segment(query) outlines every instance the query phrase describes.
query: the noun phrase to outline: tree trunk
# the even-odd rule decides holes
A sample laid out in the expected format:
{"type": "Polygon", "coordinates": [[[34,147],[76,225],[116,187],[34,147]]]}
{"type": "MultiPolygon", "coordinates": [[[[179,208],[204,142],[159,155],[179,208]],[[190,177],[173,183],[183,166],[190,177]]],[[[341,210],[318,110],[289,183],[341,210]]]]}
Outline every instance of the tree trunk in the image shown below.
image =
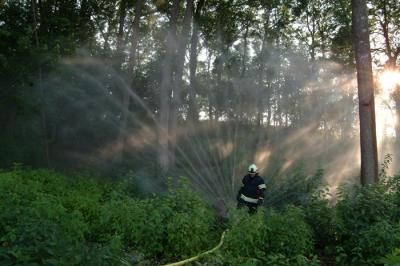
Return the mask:
{"type": "Polygon", "coordinates": [[[353,41],[356,60],[358,88],[359,106],[360,130],[361,160],[361,181],[362,185],[374,183],[378,181],[378,166],[376,132],[375,115],[373,81],[371,58],[368,27],[368,18],[366,2],[365,0],[352,0],[353,41]]]}
{"type": "Polygon", "coordinates": [[[180,33],[177,39],[178,43],[177,57],[175,76],[173,84],[173,95],[171,103],[172,104],[170,122],[171,122],[169,130],[170,134],[170,166],[175,165],[175,152],[177,140],[177,129],[179,117],[179,109],[182,104],[181,93],[182,95],[182,86],[183,80],[182,80],[185,58],[186,50],[189,38],[189,35],[191,27],[191,22],[193,15],[193,0],[187,0],[187,4],[183,22],[183,26],[181,34],[180,33]]]}
{"type": "Polygon", "coordinates": [[[191,40],[190,55],[190,61],[189,65],[190,71],[190,75],[189,80],[190,78],[189,91],[189,117],[190,121],[196,123],[199,118],[197,102],[196,97],[196,80],[197,58],[197,51],[199,36],[199,26],[200,20],[201,10],[204,4],[205,0],[200,0],[198,1],[193,20],[193,24],[191,40]]]}
{"type": "Polygon", "coordinates": [[[123,142],[124,146],[125,146],[127,135],[127,130],[129,117],[131,97],[131,93],[135,90],[134,85],[134,73],[136,66],[137,48],[139,39],[140,23],[141,15],[142,17],[143,0],[137,0],[135,6],[135,11],[132,29],[131,44],[127,75],[128,75],[127,81],[126,85],[128,85],[123,92],[122,121],[121,125],[121,129],[124,135],[123,142]]]}
{"type": "Polygon", "coordinates": [[[241,73],[240,77],[243,78],[244,78],[246,70],[247,56],[248,37],[250,23],[247,23],[245,27],[245,33],[243,38],[244,40],[243,48],[242,61],[241,73]]]}
{"type": "Polygon", "coordinates": [[[169,160],[169,118],[170,114],[169,107],[170,90],[172,85],[172,62],[176,53],[176,39],[177,23],[179,4],[180,0],[174,0],[173,3],[170,21],[170,26],[167,34],[166,47],[166,53],[165,57],[163,61],[161,82],[160,91],[160,99],[159,122],[159,137],[158,135],[159,143],[159,151],[158,158],[161,169],[162,175],[168,171],[170,163],[169,160]]]}
{"type": "MultiPolygon", "coordinates": [[[[44,149],[45,161],[48,168],[50,168],[51,164],[50,162],[49,145],[47,123],[47,116],[45,110],[45,105],[43,87],[43,82],[42,67],[40,66],[38,70],[39,82],[40,98],[41,106],[40,110],[41,116],[41,122],[43,134],[43,141],[44,149]]],[[[36,1],[32,0],[31,2],[32,6],[32,11],[34,27],[35,31],[34,32],[35,44],[38,49],[40,45],[38,31],[38,26],[36,5],[36,1]]],[[[41,17],[43,17],[43,14],[40,14],[41,17]]]]}
{"type": "Polygon", "coordinates": [[[125,20],[127,11],[126,6],[126,0],[121,0],[119,6],[118,15],[119,13],[118,26],[118,30],[116,44],[116,63],[118,68],[120,68],[122,63],[123,63],[124,59],[123,51],[125,47],[124,38],[124,32],[125,20]]]}
{"type": "Polygon", "coordinates": [[[124,50],[126,45],[124,41],[124,33],[126,13],[127,13],[126,6],[126,0],[121,0],[119,4],[118,15],[118,28],[116,44],[116,50],[113,65],[115,70],[119,77],[116,78],[115,85],[118,92],[120,93],[118,101],[121,109],[121,118],[119,126],[119,131],[117,139],[117,144],[121,148],[117,152],[113,158],[113,162],[117,162],[120,161],[125,150],[125,134],[126,136],[125,127],[125,116],[128,112],[127,107],[127,103],[128,101],[127,96],[127,92],[128,88],[118,79],[122,76],[122,66],[125,60],[124,54],[124,50]]]}
{"type": "Polygon", "coordinates": [[[88,0],[82,0],[80,4],[79,16],[77,26],[78,27],[76,30],[79,40],[79,45],[83,47],[87,46],[91,46],[90,45],[87,41],[88,35],[87,33],[89,24],[91,19],[91,13],[89,9],[89,5],[88,0]]]}
{"type": "MultiPolygon", "coordinates": [[[[263,119],[264,107],[263,101],[264,97],[263,93],[262,93],[264,89],[264,76],[266,63],[265,62],[267,58],[267,34],[268,24],[267,22],[265,26],[264,24],[264,35],[263,40],[261,46],[260,57],[260,61],[258,69],[258,76],[257,97],[257,126],[258,130],[261,130],[261,127],[263,123],[263,119]]],[[[269,18],[269,16],[266,17],[269,18]]]]}
{"type": "Polygon", "coordinates": [[[400,146],[399,144],[400,140],[399,138],[400,134],[400,95],[400,85],[397,85],[394,91],[396,92],[392,94],[392,97],[395,103],[396,109],[396,121],[395,126],[396,142],[397,146],[400,146]]]}

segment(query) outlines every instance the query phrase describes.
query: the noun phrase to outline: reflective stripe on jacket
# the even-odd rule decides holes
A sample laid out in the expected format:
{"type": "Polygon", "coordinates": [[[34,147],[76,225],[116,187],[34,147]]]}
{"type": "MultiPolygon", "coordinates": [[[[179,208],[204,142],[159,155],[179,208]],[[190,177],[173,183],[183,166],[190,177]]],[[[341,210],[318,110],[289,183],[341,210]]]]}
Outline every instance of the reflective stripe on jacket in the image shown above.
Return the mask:
{"type": "Polygon", "coordinates": [[[256,203],[256,204],[258,203],[258,199],[247,197],[245,195],[241,194],[240,197],[240,198],[246,202],[251,203],[256,203]]]}

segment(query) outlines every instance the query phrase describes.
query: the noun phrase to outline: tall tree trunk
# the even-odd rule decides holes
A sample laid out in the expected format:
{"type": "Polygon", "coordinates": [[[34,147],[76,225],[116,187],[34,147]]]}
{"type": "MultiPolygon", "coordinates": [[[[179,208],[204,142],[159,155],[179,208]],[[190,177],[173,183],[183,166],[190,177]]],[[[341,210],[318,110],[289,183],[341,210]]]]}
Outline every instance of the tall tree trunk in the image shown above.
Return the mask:
{"type": "Polygon", "coordinates": [[[186,8],[183,22],[183,26],[182,31],[177,38],[178,44],[177,57],[175,76],[173,84],[173,95],[171,103],[172,104],[171,109],[170,126],[169,130],[170,134],[170,166],[175,165],[175,152],[177,140],[177,129],[179,117],[179,109],[182,105],[182,101],[181,97],[183,84],[183,79],[182,79],[185,60],[186,49],[187,47],[193,14],[193,0],[187,0],[186,8]]]}
{"type": "MultiPolygon", "coordinates": [[[[41,122],[43,134],[43,141],[45,157],[46,164],[49,169],[51,167],[49,151],[49,145],[47,123],[47,116],[45,110],[45,105],[43,87],[43,79],[42,68],[40,65],[38,70],[39,82],[40,97],[41,105],[41,122]]],[[[32,0],[31,2],[34,27],[34,35],[36,47],[39,48],[40,44],[38,32],[38,26],[36,4],[36,0],[32,0]]],[[[41,17],[43,17],[43,14],[40,14],[41,17]]]]}
{"type": "Polygon", "coordinates": [[[190,53],[190,61],[189,65],[190,71],[189,77],[190,81],[189,88],[189,117],[190,121],[196,123],[199,118],[197,102],[196,97],[196,80],[197,58],[197,51],[199,36],[199,27],[201,11],[204,4],[205,0],[200,0],[197,4],[194,14],[192,32],[191,40],[190,53]]]}
{"type": "Polygon", "coordinates": [[[177,37],[176,39],[177,25],[178,14],[179,4],[180,0],[173,0],[169,29],[167,34],[166,43],[166,53],[165,57],[163,61],[160,94],[159,126],[159,137],[158,135],[159,143],[159,150],[158,159],[162,174],[166,173],[168,170],[170,165],[169,158],[169,120],[170,112],[169,107],[170,92],[172,84],[172,70],[173,60],[176,53],[176,45],[177,37]]]}
{"type": "Polygon", "coordinates": [[[361,183],[365,185],[377,182],[378,180],[378,164],[377,147],[376,134],[375,113],[374,100],[373,79],[370,48],[368,25],[368,16],[366,2],[365,0],[352,0],[353,41],[355,52],[357,71],[359,106],[360,128],[361,162],[361,183]]]}
{"type": "Polygon", "coordinates": [[[77,26],[78,27],[76,30],[78,35],[79,41],[80,46],[84,47],[90,45],[87,41],[88,40],[88,36],[87,32],[89,23],[90,23],[91,18],[91,12],[90,12],[88,0],[81,0],[80,6],[79,15],[77,26]]]}
{"type": "Polygon", "coordinates": [[[313,79],[315,78],[316,70],[316,57],[315,59],[316,51],[316,47],[317,45],[315,39],[316,32],[315,31],[315,21],[312,21],[312,30],[310,30],[311,40],[311,48],[310,52],[311,60],[311,74],[313,79]]]}
{"type": "Polygon", "coordinates": [[[118,23],[118,30],[116,44],[116,68],[117,66],[119,71],[124,60],[124,48],[125,50],[124,35],[125,22],[127,11],[127,0],[121,0],[119,5],[118,16],[119,16],[118,23]]]}
{"type": "Polygon", "coordinates": [[[399,140],[400,134],[400,85],[397,85],[394,90],[396,92],[392,94],[393,99],[395,103],[396,109],[396,117],[395,130],[397,146],[399,146],[400,138],[399,140]]]}
{"type": "Polygon", "coordinates": [[[269,14],[267,11],[266,17],[266,21],[264,27],[264,35],[261,46],[260,53],[260,61],[258,69],[259,73],[258,72],[257,101],[257,126],[258,130],[261,130],[261,127],[263,123],[264,104],[263,103],[264,96],[262,92],[263,92],[264,88],[264,78],[267,56],[267,44],[269,20],[269,14]]]}
{"type": "MultiPolygon", "coordinates": [[[[120,134],[120,142],[118,142],[122,144],[122,152],[125,152],[126,140],[128,136],[127,131],[129,119],[130,106],[131,98],[131,94],[134,89],[134,73],[136,65],[137,46],[139,39],[140,21],[142,13],[143,0],[137,0],[135,6],[134,21],[133,19],[132,28],[131,45],[129,59],[127,74],[128,75],[126,83],[123,87],[122,96],[122,109],[120,134]]],[[[125,49],[126,44],[122,45],[123,49],[125,49]]]]}
{"type": "MultiPolygon", "coordinates": [[[[128,73],[130,77],[132,77],[132,72],[133,74],[137,65],[137,49],[139,37],[140,25],[140,19],[142,15],[143,7],[143,0],[136,0],[135,9],[135,15],[132,27],[131,46],[130,51],[130,55],[128,67],[128,73]]],[[[131,82],[133,81],[133,78],[131,78],[131,82]]]]}
{"type": "MultiPolygon", "coordinates": [[[[209,86],[207,89],[208,107],[208,113],[210,125],[213,123],[211,123],[213,120],[213,101],[212,92],[209,86]]],[[[207,72],[210,77],[212,76],[211,71],[211,64],[212,52],[210,51],[208,52],[207,61],[207,72]]]]}
{"type": "Polygon", "coordinates": [[[264,100],[265,96],[262,92],[265,90],[264,85],[265,64],[267,52],[267,28],[268,22],[264,27],[264,35],[260,51],[260,60],[258,68],[258,80],[257,89],[256,102],[257,108],[256,119],[257,119],[256,123],[258,135],[257,140],[255,143],[255,151],[259,147],[261,147],[264,141],[265,137],[265,129],[263,128],[264,108],[265,108],[264,104],[264,100]]]}
{"type": "Polygon", "coordinates": [[[119,99],[118,100],[121,110],[121,119],[119,125],[119,130],[117,138],[117,145],[120,147],[117,152],[113,158],[113,163],[120,161],[123,156],[125,149],[126,123],[126,116],[128,112],[128,108],[127,103],[129,103],[129,95],[127,95],[128,88],[119,80],[123,75],[122,66],[125,60],[124,52],[126,45],[125,40],[124,42],[125,23],[127,11],[127,0],[121,0],[119,4],[118,11],[118,29],[116,43],[116,49],[115,56],[113,62],[113,66],[118,76],[114,82],[116,88],[118,92],[119,99]]]}
{"type": "Polygon", "coordinates": [[[244,78],[246,70],[247,56],[248,37],[248,35],[250,23],[249,23],[245,25],[245,33],[243,38],[244,42],[243,47],[242,62],[241,73],[240,77],[243,78],[244,78]]]}

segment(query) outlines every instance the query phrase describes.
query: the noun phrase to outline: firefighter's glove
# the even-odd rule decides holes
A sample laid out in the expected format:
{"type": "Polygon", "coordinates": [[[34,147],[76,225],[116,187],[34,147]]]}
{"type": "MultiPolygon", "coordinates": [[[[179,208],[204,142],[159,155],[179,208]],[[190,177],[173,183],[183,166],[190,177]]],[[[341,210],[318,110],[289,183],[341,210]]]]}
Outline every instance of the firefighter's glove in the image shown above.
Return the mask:
{"type": "Polygon", "coordinates": [[[259,205],[263,205],[264,201],[264,199],[263,198],[259,198],[257,204],[259,205]]]}

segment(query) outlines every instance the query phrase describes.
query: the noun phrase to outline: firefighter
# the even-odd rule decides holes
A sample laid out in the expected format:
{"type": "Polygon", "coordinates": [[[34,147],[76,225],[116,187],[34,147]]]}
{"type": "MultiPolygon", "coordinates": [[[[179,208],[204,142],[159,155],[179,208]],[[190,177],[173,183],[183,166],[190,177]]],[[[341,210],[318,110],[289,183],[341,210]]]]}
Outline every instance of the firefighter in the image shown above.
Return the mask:
{"type": "Polygon", "coordinates": [[[256,164],[251,164],[248,168],[248,174],[244,176],[242,180],[243,186],[239,190],[237,197],[238,204],[238,208],[245,206],[247,206],[249,210],[249,213],[254,213],[257,211],[257,207],[263,204],[264,198],[264,193],[266,186],[263,178],[258,175],[258,170],[256,164]]]}

